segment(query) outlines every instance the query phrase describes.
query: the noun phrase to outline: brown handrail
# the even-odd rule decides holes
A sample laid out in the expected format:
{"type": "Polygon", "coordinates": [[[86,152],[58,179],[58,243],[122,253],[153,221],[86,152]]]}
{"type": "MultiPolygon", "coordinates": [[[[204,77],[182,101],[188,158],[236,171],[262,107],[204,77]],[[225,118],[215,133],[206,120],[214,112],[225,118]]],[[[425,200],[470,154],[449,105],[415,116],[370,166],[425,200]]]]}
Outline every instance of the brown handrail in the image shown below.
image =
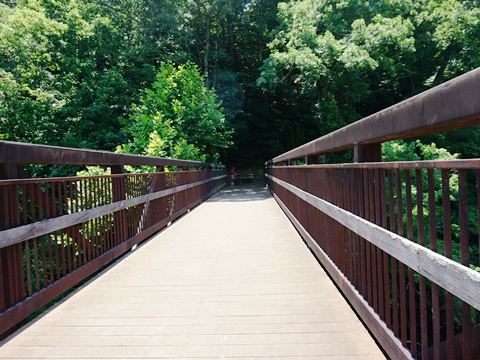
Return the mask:
{"type": "Polygon", "coordinates": [[[377,145],[387,141],[406,138],[416,137],[427,134],[469,126],[480,123],[480,72],[480,68],[474,70],[388,108],[287,152],[270,160],[269,164],[277,164],[314,155],[318,155],[352,149],[357,143],[360,147],[370,145],[377,145]]]}
{"type": "Polygon", "coordinates": [[[406,138],[473,125],[480,123],[480,68],[426,92],[276,157],[267,163],[266,181],[274,197],[386,352],[392,359],[476,359],[480,351],[478,332],[480,324],[480,259],[477,250],[480,246],[480,159],[451,160],[447,161],[381,162],[381,142],[406,138]],[[354,164],[316,164],[316,155],[346,150],[354,148],[354,164]],[[304,159],[306,165],[297,165],[297,159],[304,159]]]}
{"type": "Polygon", "coordinates": [[[109,153],[100,151],[84,150],[0,141],[0,338],[34,312],[124,254],[134,246],[152,235],[226,185],[224,167],[210,163],[109,153]],[[113,175],[28,179],[18,164],[54,164],[111,166],[113,175]],[[124,165],[140,166],[145,165],[155,166],[157,173],[123,174],[124,165]],[[164,172],[164,166],[196,170],[164,172]]]}
{"type": "Polygon", "coordinates": [[[209,168],[217,166],[216,164],[204,162],[145,156],[125,154],[120,154],[111,152],[83,149],[79,149],[51,146],[23,143],[4,141],[0,141],[0,163],[35,164],[42,164],[87,165],[110,166],[128,165],[135,166],[159,166],[198,167],[209,168]]]}

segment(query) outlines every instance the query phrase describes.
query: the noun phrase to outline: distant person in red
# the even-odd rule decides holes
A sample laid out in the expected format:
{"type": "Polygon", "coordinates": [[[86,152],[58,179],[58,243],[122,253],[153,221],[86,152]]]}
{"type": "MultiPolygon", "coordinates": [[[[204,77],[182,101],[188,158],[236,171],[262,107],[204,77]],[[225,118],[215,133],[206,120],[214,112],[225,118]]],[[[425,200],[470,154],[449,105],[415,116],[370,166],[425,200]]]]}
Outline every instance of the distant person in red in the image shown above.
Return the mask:
{"type": "Polygon", "coordinates": [[[232,184],[233,186],[235,181],[236,175],[235,167],[232,167],[230,171],[231,175],[231,186],[232,184]]]}

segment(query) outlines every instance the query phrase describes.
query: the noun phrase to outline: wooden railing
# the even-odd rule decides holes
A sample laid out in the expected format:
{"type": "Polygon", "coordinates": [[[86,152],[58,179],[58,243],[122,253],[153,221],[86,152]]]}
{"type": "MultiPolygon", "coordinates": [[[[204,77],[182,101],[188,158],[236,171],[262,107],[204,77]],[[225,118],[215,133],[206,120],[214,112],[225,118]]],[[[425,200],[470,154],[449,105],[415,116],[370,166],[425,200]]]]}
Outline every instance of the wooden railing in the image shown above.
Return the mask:
{"type": "Polygon", "coordinates": [[[105,152],[70,149],[6,142],[0,141],[0,336],[4,335],[30,315],[119,257],[226,185],[224,169],[208,163],[116,154],[105,152]],[[28,179],[20,164],[44,164],[99,165],[111,167],[113,175],[28,179]],[[123,174],[124,165],[140,166],[147,165],[156,167],[156,172],[136,174],[123,174]],[[179,171],[164,172],[165,166],[173,167],[179,171]]]}
{"type": "Polygon", "coordinates": [[[381,142],[410,137],[480,123],[480,70],[476,70],[399,104],[275,158],[269,162],[266,171],[267,183],[274,196],[318,258],[387,353],[392,359],[480,359],[480,262],[478,250],[480,246],[480,159],[389,163],[381,163],[381,142]],[[354,148],[353,164],[316,164],[320,155],[344,150],[354,148]],[[306,165],[294,165],[300,161],[306,165]]]}

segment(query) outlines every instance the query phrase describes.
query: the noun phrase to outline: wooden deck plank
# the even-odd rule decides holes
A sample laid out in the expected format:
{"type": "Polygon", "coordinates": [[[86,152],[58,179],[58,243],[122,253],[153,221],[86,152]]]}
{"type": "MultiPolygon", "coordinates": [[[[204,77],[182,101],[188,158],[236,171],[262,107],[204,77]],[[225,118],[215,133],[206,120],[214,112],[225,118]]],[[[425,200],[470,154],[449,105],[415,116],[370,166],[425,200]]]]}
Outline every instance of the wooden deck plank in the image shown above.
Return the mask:
{"type": "Polygon", "coordinates": [[[0,348],[0,359],[161,359],[165,358],[306,359],[385,359],[383,354],[310,252],[281,210],[265,189],[253,185],[244,187],[231,187],[221,192],[123,259],[34,322],[5,341],[0,348]]]}

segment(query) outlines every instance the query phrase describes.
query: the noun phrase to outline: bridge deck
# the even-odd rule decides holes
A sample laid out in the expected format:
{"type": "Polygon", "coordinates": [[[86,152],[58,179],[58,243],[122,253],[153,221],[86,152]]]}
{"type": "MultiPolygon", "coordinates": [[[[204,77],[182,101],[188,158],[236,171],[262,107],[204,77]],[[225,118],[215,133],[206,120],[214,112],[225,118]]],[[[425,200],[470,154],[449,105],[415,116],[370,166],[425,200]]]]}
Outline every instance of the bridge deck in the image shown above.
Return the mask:
{"type": "Polygon", "coordinates": [[[313,359],[384,359],[382,353],[307,248],[289,221],[264,188],[253,185],[242,187],[229,187],[156,236],[39,318],[0,346],[0,359],[103,359],[224,358],[247,359],[260,358],[313,359]]]}

